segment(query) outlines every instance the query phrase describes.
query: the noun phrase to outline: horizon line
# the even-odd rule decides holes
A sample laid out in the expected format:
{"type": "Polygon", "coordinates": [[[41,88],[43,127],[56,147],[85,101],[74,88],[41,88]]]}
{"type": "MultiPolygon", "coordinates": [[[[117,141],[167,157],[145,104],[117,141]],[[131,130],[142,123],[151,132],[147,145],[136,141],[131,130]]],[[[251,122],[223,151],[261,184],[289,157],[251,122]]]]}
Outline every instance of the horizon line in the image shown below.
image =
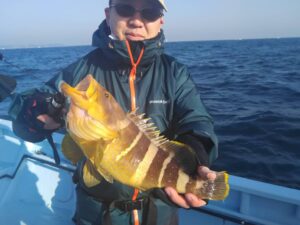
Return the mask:
{"type": "MultiPolygon", "coordinates": [[[[234,38],[222,39],[213,39],[193,40],[181,40],[169,41],[166,39],[165,43],[171,43],[190,42],[206,42],[225,41],[240,41],[255,40],[259,40],[288,39],[299,39],[300,37],[300,36],[291,36],[287,37],[265,37],[259,38],[238,38],[232,39],[234,38]]],[[[22,49],[27,49],[46,48],[51,48],[70,47],[80,47],[87,46],[94,47],[90,44],[47,44],[39,45],[30,44],[26,45],[22,45],[16,46],[5,45],[1,46],[0,44],[0,50],[22,49]]]]}

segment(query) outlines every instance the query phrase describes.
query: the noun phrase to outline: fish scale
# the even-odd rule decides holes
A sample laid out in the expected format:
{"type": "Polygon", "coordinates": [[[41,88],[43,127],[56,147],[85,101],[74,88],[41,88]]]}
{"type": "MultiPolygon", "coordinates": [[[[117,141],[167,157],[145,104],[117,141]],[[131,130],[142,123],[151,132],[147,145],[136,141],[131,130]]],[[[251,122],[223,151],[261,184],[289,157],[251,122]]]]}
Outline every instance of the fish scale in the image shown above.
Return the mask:
{"type": "MultiPolygon", "coordinates": [[[[214,181],[204,180],[197,176],[185,173],[184,164],[181,156],[195,157],[193,151],[189,146],[179,142],[171,141],[159,134],[159,130],[146,118],[144,114],[137,115],[136,111],[126,114],[110,93],[95,80],[92,75],[87,75],[75,88],[63,82],[61,85],[61,89],[64,94],[71,98],[70,108],[67,114],[66,119],[68,135],[67,141],[63,145],[63,151],[68,158],[76,155],[70,147],[70,139],[80,147],[75,149],[79,154],[83,155],[87,158],[85,168],[83,174],[85,184],[89,187],[95,186],[101,182],[101,176],[109,182],[116,180],[124,184],[143,190],[148,190],[154,188],[162,188],[168,186],[175,188],[180,193],[193,193],[203,199],[224,200],[229,193],[228,176],[227,172],[218,172],[217,177],[214,181]]],[[[74,157],[69,159],[74,161],[74,157]]]]}

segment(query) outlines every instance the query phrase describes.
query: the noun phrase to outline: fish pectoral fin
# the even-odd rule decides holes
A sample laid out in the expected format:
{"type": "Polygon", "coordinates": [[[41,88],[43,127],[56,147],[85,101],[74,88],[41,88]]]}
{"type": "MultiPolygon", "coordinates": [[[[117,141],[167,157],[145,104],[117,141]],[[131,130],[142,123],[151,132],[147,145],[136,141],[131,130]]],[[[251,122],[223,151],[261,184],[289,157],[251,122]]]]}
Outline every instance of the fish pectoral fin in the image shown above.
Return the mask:
{"type": "Polygon", "coordinates": [[[69,160],[74,164],[75,164],[81,160],[84,156],[84,155],[80,148],[71,137],[69,134],[66,134],[63,139],[62,144],[62,151],[65,157],[69,160]]]}
{"type": "Polygon", "coordinates": [[[92,187],[97,185],[101,183],[102,177],[97,171],[89,160],[86,160],[85,164],[83,168],[83,180],[86,186],[88,187],[92,187]]]}
{"type": "Polygon", "coordinates": [[[98,171],[105,180],[110,183],[113,183],[113,178],[107,171],[100,167],[97,168],[98,171]]]}

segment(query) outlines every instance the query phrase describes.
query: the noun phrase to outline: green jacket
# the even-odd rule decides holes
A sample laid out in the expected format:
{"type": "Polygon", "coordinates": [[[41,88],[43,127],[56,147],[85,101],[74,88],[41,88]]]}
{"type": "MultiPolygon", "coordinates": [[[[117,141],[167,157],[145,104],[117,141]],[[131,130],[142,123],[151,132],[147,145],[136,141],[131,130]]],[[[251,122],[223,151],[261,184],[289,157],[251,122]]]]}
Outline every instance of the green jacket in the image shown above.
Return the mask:
{"type": "MultiPolygon", "coordinates": [[[[137,74],[135,83],[136,93],[136,104],[138,108],[138,113],[145,113],[165,136],[171,139],[176,139],[189,145],[195,150],[196,156],[193,168],[196,166],[196,159],[200,164],[209,165],[217,156],[217,139],[214,132],[212,119],[205,109],[200,99],[200,96],[192,79],[186,67],[178,62],[172,57],[164,53],[164,36],[162,30],[159,35],[153,39],[140,42],[131,42],[131,46],[136,61],[142,47],[146,48],[140,64],[137,66],[137,74]]],[[[124,41],[113,40],[108,36],[110,32],[105,22],[103,22],[93,36],[93,43],[97,48],[85,56],[62,71],[47,83],[45,87],[42,88],[38,91],[48,91],[52,92],[57,91],[60,81],[63,80],[74,86],[88,74],[92,74],[98,82],[106,88],[116,99],[125,111],[129,112],[131,104],[130,100],[129,77],[131,66],[129,55],[124,41]]],[[[117,182],[110,184],[104,182],[97,186],[89,189],[85,187],[81,180],[79,166],[79,186],[82,202],[82,193],[86,194],[94,199],[109,202],[119,200],[130,200],[133,193],[133,189],[117,182]]],[[[171,209],[170,217],[174,210],[173,204],[169,202],[161,190],[156,190],[152,192],[141,193],[138,197],[144,197],[150,195],[156,199],[158,197],[164,201],[155,200],[155,204],[162,208],[171,209]]],[[[22,106],[22,104],[28,93],[19,95],[15,100],[11,107],[11,114],[16,117],[22,106]]],[[[166,219],[161,217],[157,220],[157,224],[165,224],[166,219]]],[[[169,215],[166,212],[161,215],[169,215]]],[[[83,212],[76,212],[80,214],[83,212]]]]}

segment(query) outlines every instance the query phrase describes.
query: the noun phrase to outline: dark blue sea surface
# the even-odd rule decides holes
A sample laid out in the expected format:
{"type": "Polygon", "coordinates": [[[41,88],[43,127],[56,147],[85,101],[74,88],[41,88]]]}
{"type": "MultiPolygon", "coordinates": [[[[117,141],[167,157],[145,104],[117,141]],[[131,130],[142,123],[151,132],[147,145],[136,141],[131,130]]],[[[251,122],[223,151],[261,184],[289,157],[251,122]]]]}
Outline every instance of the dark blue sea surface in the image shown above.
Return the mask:
{"type": "MultiPolygon", "coordinates": [[[[225,170],[232,174],[272,183],[300,189],[300,39],[295,38],[291,39],[270,39],[254,40],[183,42],[166,43],[166,52],[174,56],[181,62],[187,65],[208,110],[215,120],[215,129],[219,139],[219,157],[212,167],[217,170],[225,170]]],[[[82,46],[75,47],[23,49],[1,50],[6,62],[0,61],[0,74],[9,74],[18,80],[18,92],[31,88],[38,87],[59,71],[82,56],[91,51],[92,47],[82,46]]],[[[0,106],[0,115],[6,114],[10,100],[6,99],[0,106]]]]}

